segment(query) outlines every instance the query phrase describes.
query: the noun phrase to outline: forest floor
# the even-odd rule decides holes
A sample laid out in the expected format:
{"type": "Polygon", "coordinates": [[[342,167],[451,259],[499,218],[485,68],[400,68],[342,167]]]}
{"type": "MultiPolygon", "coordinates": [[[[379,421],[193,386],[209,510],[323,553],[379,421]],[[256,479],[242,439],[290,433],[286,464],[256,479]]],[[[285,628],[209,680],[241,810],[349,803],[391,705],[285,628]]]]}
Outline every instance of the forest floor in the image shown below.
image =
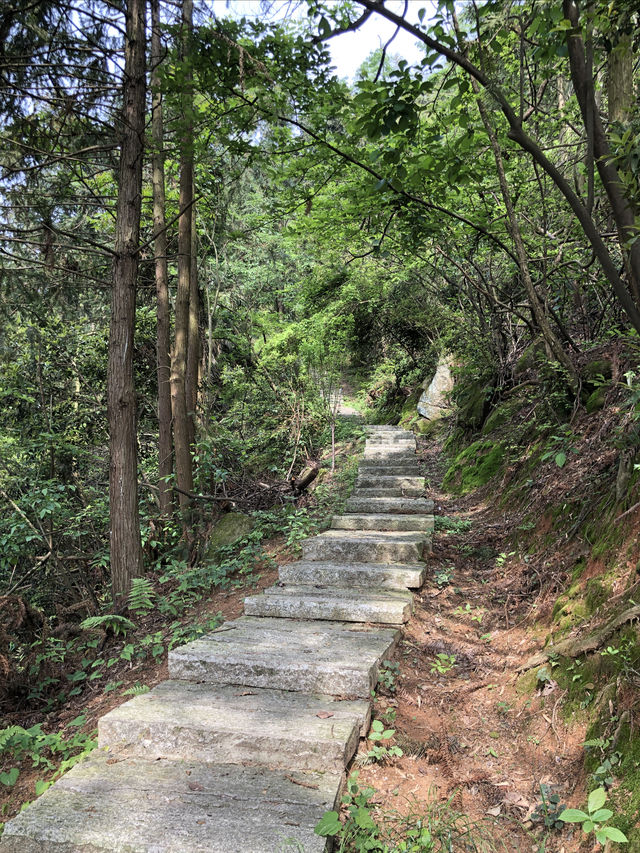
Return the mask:
{"type": "Polygon", "coordinates": [[[439,445],[432,441],[421,451],[428,495],[435,500],[436,527],[427,582],[417,597],[415,611],[393,660],[399,669],[391,668],[390,689],[379,690],[374,714],[393,721],[386,724],[397,731],[393,742],[402,748],[404,756],[385,763],[367,763],[366,754],[371,745],[363,744],[353,766],[359,771],[359,785],[375,788],[379,809],[424,812],[424,803],[449,801],[451,809],[472,827],[470,834],[479,842],[485,836],[489,845],[476,848],[561,853],[593,849],[578,826],[543,831],[544,805],[541,790],[560,796],[560,807],[583,807],[586,800],[583,765],[585,722],[562,706],[565,694],[552,679],[538,685],[536,677],[522,678],[520,668],[543,644],[549,628],[536,622],[539,600],[512,592],[520,586],[507,544],[518,519],[508,508],[498,512],[494,500],[483,502],[480,491],[461,499],[440,492],[444,458],[439,445]]]}

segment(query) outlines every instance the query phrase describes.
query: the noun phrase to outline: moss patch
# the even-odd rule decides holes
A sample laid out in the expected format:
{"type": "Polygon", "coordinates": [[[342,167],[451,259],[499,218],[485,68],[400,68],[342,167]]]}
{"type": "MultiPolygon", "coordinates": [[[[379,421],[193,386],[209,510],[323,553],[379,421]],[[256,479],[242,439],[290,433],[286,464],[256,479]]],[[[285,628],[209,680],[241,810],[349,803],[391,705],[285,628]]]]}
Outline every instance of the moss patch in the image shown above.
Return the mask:
{"type": "Polygon", "coordinates": [[[446,473],[443,483],[445,489],[455,494],[464,494],[487,483],[502,468],[505,458],[504,448],[502,444],[484,440],[475,442],[458,454],[446,473]]]}
{"type": "Polygon", "coordinates": [[[522,401],[517,398],[512,400],[503,402],[493,409],[487,418],[482,428],[482,435],[488,435],[511,420],[515,414],[522,405],[522,401]]]}
{"type": "Polygon", "coordinates": [[[255,523],[254,519],[243,513],[235,512],[231,512],[224,515],[220,521],[216,524],[209,537],[207,545],[207,556],[211,555],[219,548],[232,544],[253,530],[255,523]]]}
{"type": "Polygon", "coordinates": [[[608,390],[609,390],[609,384],[604,384],[594,390],[588,397],[586,401],[586,409],[589,414],[599,411],[604,407],[608,390]]]}

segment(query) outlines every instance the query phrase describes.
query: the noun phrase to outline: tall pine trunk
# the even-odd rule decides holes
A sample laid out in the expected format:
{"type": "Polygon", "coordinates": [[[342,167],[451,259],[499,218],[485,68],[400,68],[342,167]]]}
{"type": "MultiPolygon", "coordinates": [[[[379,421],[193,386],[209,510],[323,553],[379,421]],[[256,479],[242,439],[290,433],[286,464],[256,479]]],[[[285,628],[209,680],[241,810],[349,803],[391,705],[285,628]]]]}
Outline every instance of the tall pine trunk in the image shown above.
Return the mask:
{"type": "Polygon", "coordinates": [[[110,555],[113,597],[116,604],[121,603],[128,593],[132,577],[142,575],[143,563],[138,507],[136,409],[133,361],[136,298],[145,124],[145,0],[128,0],[126,11],[125,62],[122,119],[122,139],[119,171],[108,366],[108,413],[110,440],[110,555]]]}
{"type": "Polygon", "coordinates": [[[152,125],[153,151],[152,173],[154,230],[156,234],[154,246],[157,305],[157,331],[156,336],[158,403],[157,407],[159,428],[158,451],[159,501],[161,515],[168,516],[172,510],[172,493],[169,481],[173,470],[172,455],[171,411],[170,316],[165,209],[164,139],[163,108],[159,69],[162,59],[162,50],[160,30],[160,0],[151,0],[152,32],[151,70],[152,100],[152,125]]]}
{"type": "Polygon", "coordinates": [[[193,187],[193,121],[192,117],[193,97],[191,74],[187,69],[189,64],[188,50],[192,26],[192,0],[183,0],[182,18],[181,58],[185,68],[184,78],[185,82],[182,97],[182,125],[180,159],[179,202],[181,213],[178,224],[178,277],[175,308],[175,328],[171,370],[171,393],[173,417],[176,478],[181,510],[185,511],[191,502],[189,495],[193,492],[193,481],[189,418],[186,394],[186,383],[189,325],[191,266],[191,247],[193,187]]]}

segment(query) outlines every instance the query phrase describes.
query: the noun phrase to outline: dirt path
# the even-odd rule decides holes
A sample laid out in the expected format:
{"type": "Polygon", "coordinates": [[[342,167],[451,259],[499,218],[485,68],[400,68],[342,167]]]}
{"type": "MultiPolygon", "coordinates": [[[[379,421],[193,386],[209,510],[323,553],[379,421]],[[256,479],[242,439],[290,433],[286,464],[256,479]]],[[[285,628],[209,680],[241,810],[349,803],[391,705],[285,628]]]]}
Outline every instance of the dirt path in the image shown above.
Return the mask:
{"type": "Polygon", "coordinates": [[[428,496],[435,500],[436,527],[430,577],[422,590],[404,640],[394,658],[399,667],[395,690],[382,689],[376,704],[377,716],[395,717],[396,743],[403,749],[404,757],[385,764],[366,764],[366,746],[356,760],[360,765],[360,781],[377,789],[381,806],[400,809],[413,798],[424,801],[451,799],[451,807],[479,824],[478,833],[490,835],[497,849],[567,853],[580,849],[582,833],[569,827],[549,832],[545,842],[535,810],[542,810],[541,784],[558,793],[562,805],[580,806],[585,793],[582,769],[584,725],[573,717],[563,718],[563,693],[552,680],[542,689],[537,688],[535,674],[519,680],[518,668],[543,643],[547,628],[535,625],[536,592],[528,593],[519,573],[517,555],[509,553],[508,538],[518,520],[472,498],[454,499],[438,490],[443,475],[441,449],[433,443],[422,452],[428,496]]]}

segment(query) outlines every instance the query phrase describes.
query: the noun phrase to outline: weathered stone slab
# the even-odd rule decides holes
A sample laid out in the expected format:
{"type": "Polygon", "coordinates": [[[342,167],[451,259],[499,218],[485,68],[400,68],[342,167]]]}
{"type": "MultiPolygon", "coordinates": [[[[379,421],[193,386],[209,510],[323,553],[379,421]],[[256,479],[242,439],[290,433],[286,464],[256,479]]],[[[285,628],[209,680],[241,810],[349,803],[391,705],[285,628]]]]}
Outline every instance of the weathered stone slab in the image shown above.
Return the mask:
{"type": "Polygon", "coordinates": [[[305,853],[325,853],[326,841],[313,833],[313,828],[324,812],[336,804],[341,785],[340,775],[275,771],[258,768],[160,760],[148,761],[133,758],[115,762],[111,756],[95,753],[64,776],[29,807],[6,825],[0,848],[1,853],[235,853],[277,853],[304,849],[305,853]]]}
{"type": "Polygon", "coordinates": [[[366,462],[373,462],[395,464],[407,464],[416,462],[416,456],[414,451],[407,451],[403,449],[393,450],[384,450],[373,448],[364,450],[363,460],[366,462]]]}
{"type": "Polygon", "coordinates": [[[279,567],[279,579],[289,585],[305,585],[316,584],[347,588],[385,588],[394,589],[419,588],[424,581],[426,570],[424,563],[408,564],[368,563],[338,563],[315,561],[300,561],[279,567]]]}
{"type": "Polygon", "coordinates": [[[412,486],[403,488],[401,487],[388,486],[374,487],[369,488],[360,486],[357,484],[352,493],[352,497],[357,498],[380,497],[418,497],[424,493],[424,487],[416,487],[412,486]]]}
{"type": "Polygon", "coordinates": [[[255,616],[265,616],[283,618],[300,618],[337,620],[347,622],[369,622],[381,624],[399,625],[409,620],[412,610],[412,596],[410,592],[395,590],[375,590],[377,589],[351,591],[343,588],[294,585],[290,586],[276,586],[265,590],[263,594],[245,598],[245,614],[255,616]]]}
{"type": "Polygon", "coordinates": [[[345,510],[350,513],[371,513],[394,514],[429,514],[433,512],[433,501],[420,498],[388,497],[376,497],[368,498],[352,497],[347,500],[345,510]]]}
{"type": "Polygon", "coordinates": [[[341,530],[368,530],[391,531],[420,531],[429,532],[433,530],[434,524],[433,515],[405,515],[395,514],[353,513],[334,516],[331,523],[331,528],[341,530]]]}
{"type": "Polygon", "coordinates": [[[355,484],[357,488],[387,488],[414,489],[420,492],[424,491],[425,485],[425,477],[416,476],[408,476],[388,475],[383,470],[378,473],[374,472],[365,473],[360,472],[355,484]]]}
{"type": "Polygon", "coordinates": [[[221,684],[235,684],[301,692],[313,692],[367,699],[376,682],[378,666],[392,651],[400,635],[399,631],[387,628],[365,628],[359,625],[347,626],[333,622],[243,617],[223,626],[215,632],[169,652],[169,674],[174,678],[221,684]]]}
{"type": "Polygon", "coordinates": [[[301,542],[303,559],[329,561],[409,563],[420,561],[423,557],[428,537],[419,532],[349,531],[330,530],[301,542]]]}
{"type": "Polygon", "coordinates": [[[395,476],[419,476],[417,460],[415,458],[411,461],[398,464],[381,460],[376,461],[368,460],[363,460],[359,466],[359,474],[368,477],[377,475],[384,476],[394,475],[395,476]]]}
{"type": "Polygon", "coordinates": [[[331,697],[270,690],[250,689],[170,680],[162,683],[149,693],[136,697],[110,712],[99,721],[99,745],[152,760],[158,758],[183,759],[229,764],[247,763],[289,770],[342,772],[355,751],[362,729],[369,717],[369,704],[363,701],[347,702],[334,701],[331,697]]]}

